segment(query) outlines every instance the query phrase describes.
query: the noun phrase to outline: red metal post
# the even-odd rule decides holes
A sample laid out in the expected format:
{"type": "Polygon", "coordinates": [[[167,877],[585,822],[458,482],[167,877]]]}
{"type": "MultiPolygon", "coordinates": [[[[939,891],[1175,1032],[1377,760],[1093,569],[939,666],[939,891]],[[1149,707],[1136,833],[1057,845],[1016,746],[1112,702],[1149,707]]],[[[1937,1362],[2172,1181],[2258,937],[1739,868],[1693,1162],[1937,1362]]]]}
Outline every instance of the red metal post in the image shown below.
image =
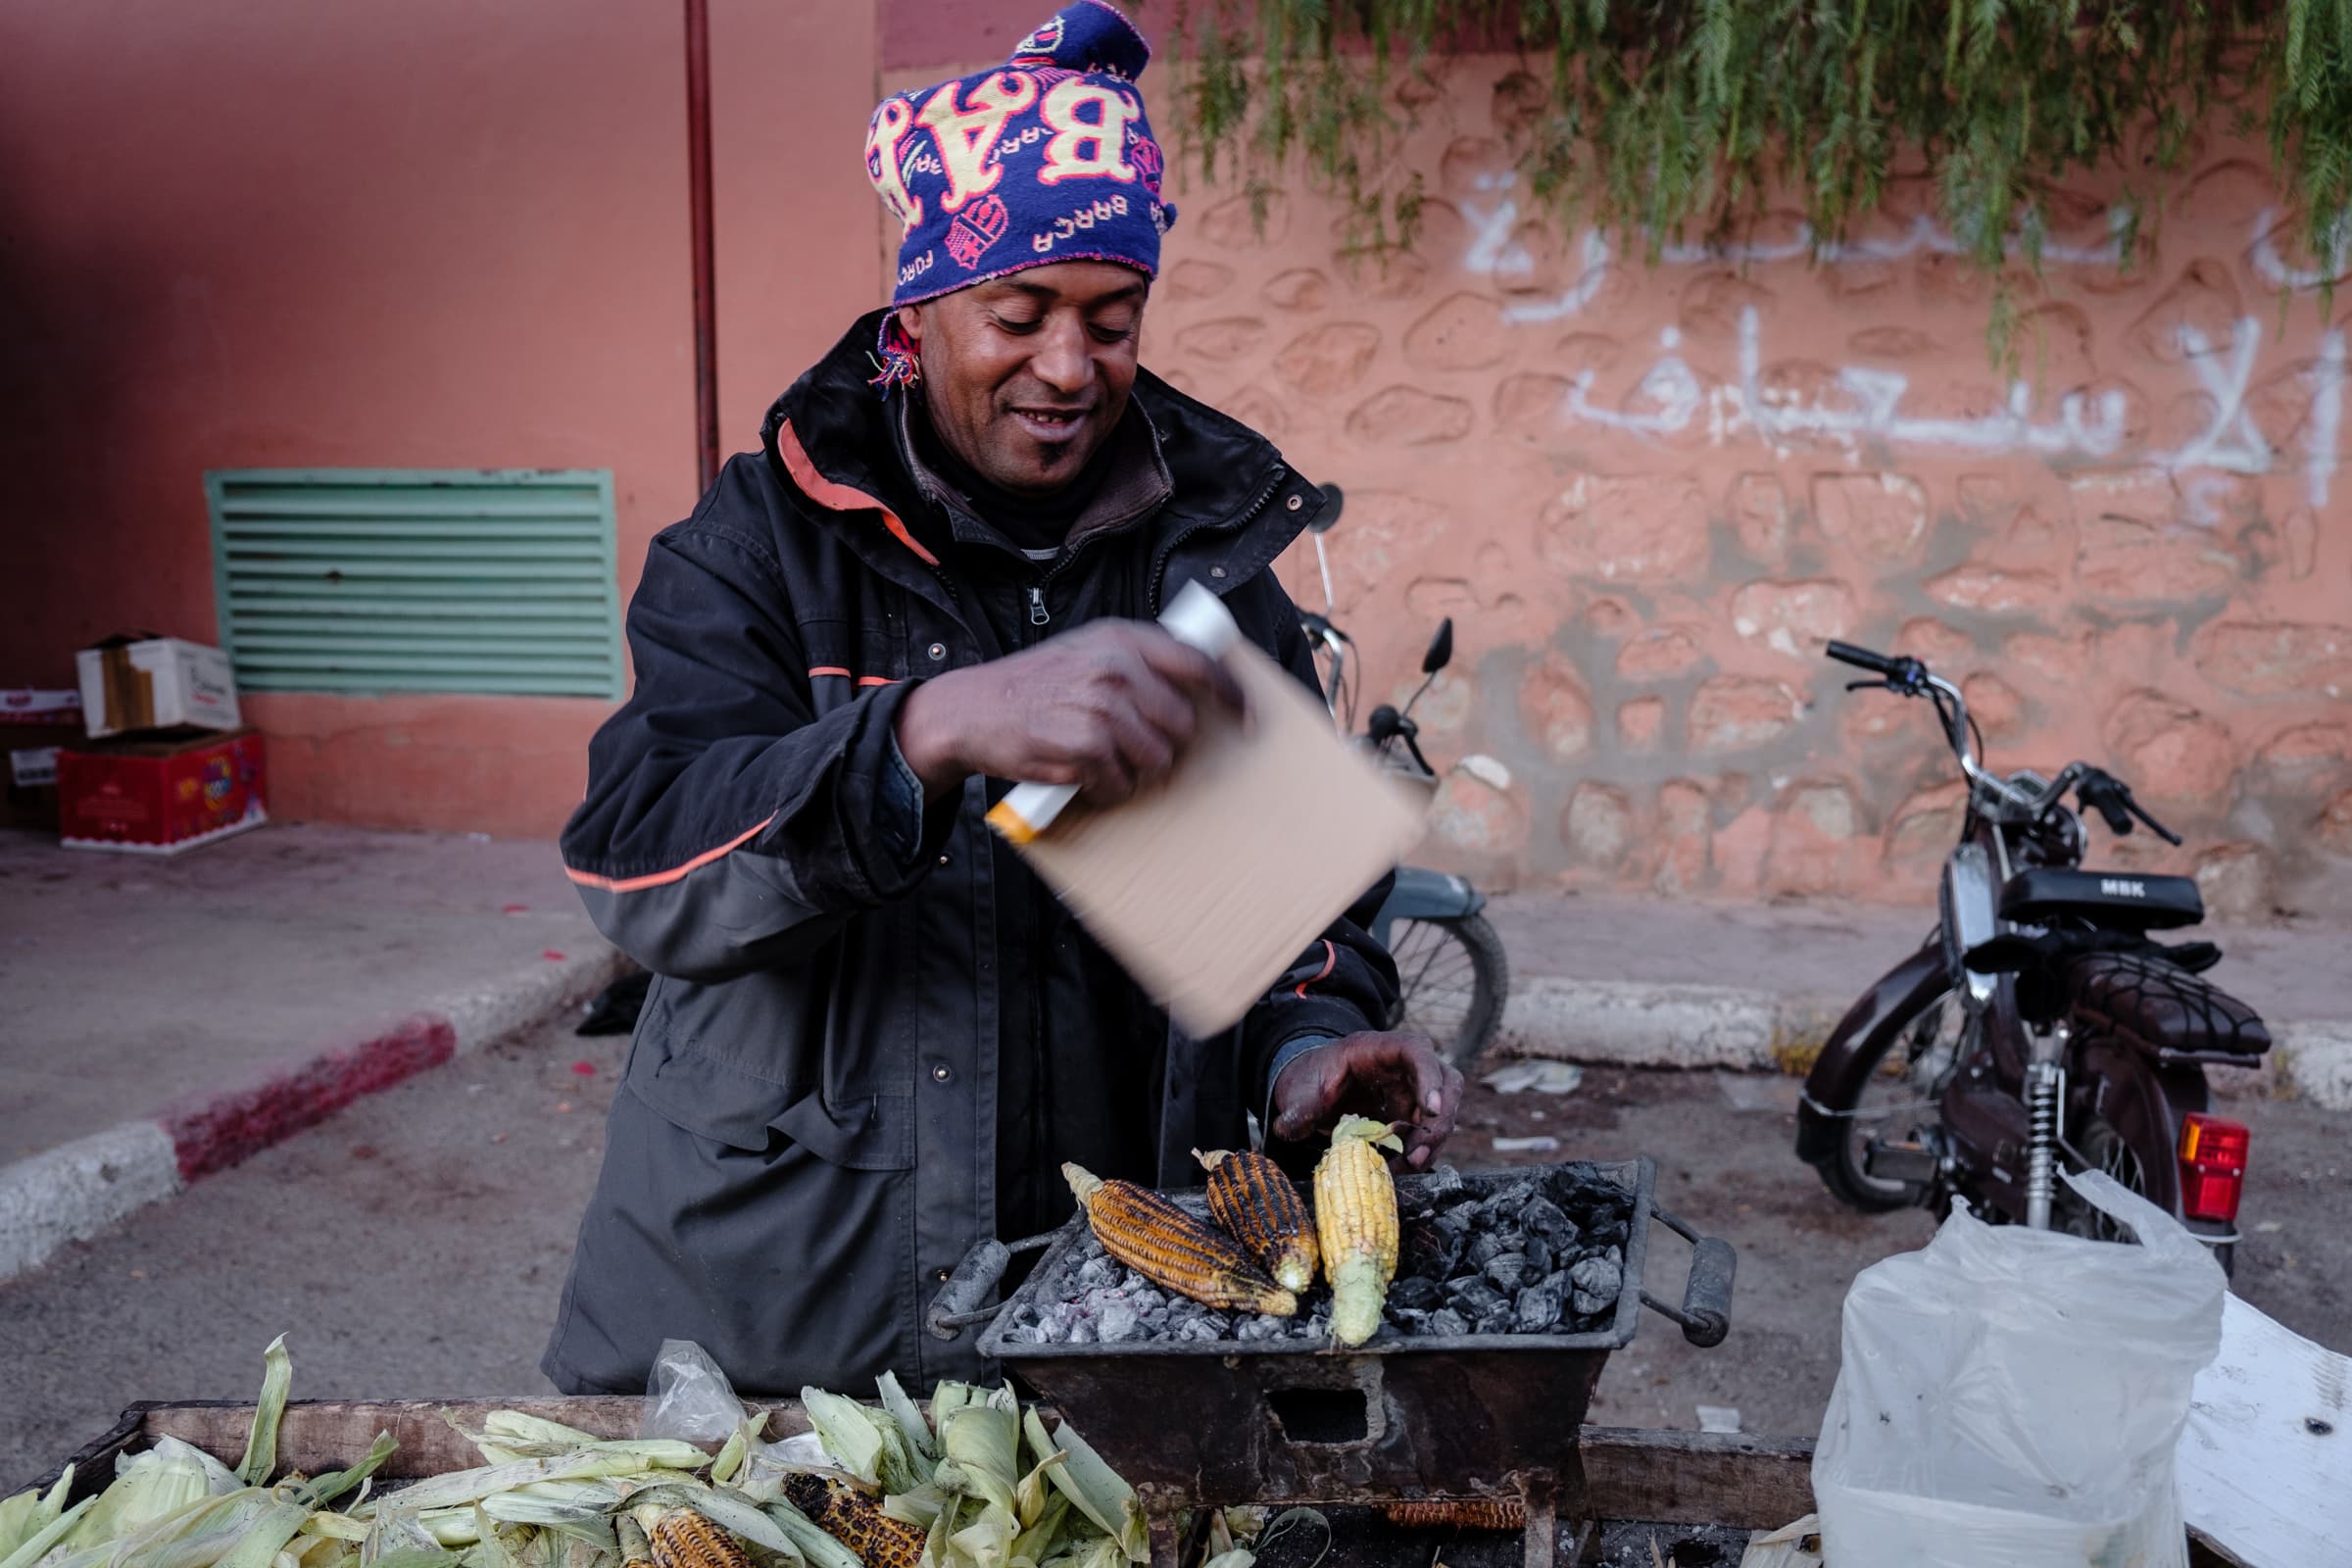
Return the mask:
{"type": "Polygon", "coordinates": [[[698,467],[700,486],[707,491],[717,475],[719,461],[714,318],[714,276],[708,0],[685,0],[690,215],[691,219],[698,467]]]}

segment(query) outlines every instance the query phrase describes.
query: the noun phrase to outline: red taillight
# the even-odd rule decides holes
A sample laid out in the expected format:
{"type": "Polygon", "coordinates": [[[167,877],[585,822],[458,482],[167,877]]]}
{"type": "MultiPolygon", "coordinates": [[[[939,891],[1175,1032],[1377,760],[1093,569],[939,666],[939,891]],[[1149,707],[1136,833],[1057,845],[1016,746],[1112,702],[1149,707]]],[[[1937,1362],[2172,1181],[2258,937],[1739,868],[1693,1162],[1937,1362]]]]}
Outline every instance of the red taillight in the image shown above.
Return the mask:
{"type": "Polygon", "coordinates": [[[2179,1151],[2182,1213],[2190,1219],[2232,1224],[2237,1215],[2250,1148],[2250,1132],[2243,1124],[2193,1112],[2184,1117],[2179,1151]]]}

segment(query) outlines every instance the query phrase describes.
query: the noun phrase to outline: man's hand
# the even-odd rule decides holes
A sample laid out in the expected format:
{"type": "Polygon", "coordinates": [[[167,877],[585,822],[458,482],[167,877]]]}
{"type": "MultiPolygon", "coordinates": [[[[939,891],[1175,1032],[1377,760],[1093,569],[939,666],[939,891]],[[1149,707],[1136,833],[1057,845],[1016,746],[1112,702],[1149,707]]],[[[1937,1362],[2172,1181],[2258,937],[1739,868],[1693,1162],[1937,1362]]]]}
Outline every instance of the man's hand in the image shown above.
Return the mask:
{"type": "Polygon", "coordinates": [[[1219,663],[1149,622],[1113,620],[1091,622],[1016,655],[934,677],[909,692],[898,717],[897,736],[902,754],[933,800],[974,775],[1044,784],[1074,784],[1093,801],[1114,804],[1165,776],[1199,726],[1199,704],[1214,701],[1239,712],[1244,703],[1239,689],[1219,663]]]}
{"type": "Polygon", "coordinates": [[[1400,1129],[1405,1143],[1404,1163],[1416,1169],[1425,1167],[1453,1129],[1463,1087],[1463,1076],[1440,1054],[1428,1037],[1417,1033],[1366,1033],[1350,1036],[1303,1053],[1285,1067],[1273,1086],[1271,1140],[1298,1143],[1328,1131],[1344,1114],[1358,1114],[1406,1125],[1400,1129]]]}

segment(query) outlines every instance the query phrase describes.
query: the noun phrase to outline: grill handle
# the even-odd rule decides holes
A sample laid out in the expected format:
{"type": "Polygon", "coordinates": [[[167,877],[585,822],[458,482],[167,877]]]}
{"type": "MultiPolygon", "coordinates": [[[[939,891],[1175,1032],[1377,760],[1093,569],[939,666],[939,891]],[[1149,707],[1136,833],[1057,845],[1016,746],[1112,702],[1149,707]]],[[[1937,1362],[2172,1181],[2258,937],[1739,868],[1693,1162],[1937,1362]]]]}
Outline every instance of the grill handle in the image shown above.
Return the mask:
{"type": "Polygon", "coordinates": [[[1703,1236],[1681,1218],[1653,1202],[1650,1215],[1690,1242],[1693,1250],[1682,1305],[1679,1309],[1651,1296],[1645,1289],[1642,1294],[1642,1303],[1680,1325],[1687,1341],[1697,1348],[1710,1348],[1720,1345],[1728,1335],[1737,1255],[1732,1246],[1720,1239],[1703,1236]]]}
{"type": "Polygon", "coordinates": [[[997,1291],[1014,1255],[1043,1249],[1059,1233],[1050,1233],[1007,1244],[989,1237],[975,1242],[938,1290],[926,1316],[926,1326],[934,1337],[950,1342],[959,1338],[964,1328],[993,1319],[1000,1307],[981,1305],[997,1291]]]}

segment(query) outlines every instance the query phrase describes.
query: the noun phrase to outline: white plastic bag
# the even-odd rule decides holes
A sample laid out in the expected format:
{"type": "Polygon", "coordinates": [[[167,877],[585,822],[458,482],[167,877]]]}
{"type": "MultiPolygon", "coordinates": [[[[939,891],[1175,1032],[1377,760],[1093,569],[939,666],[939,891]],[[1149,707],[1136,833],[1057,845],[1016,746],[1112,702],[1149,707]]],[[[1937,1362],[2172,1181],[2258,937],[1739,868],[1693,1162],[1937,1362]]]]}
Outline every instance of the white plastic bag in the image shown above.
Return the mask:
{"type": "Polygon", "coordinates": [[[2172,1218],[2102,1174],[2067,1178],[2081,1196],[2137,1235],[2137,1247],[1981,1222],[1960,1205],[1925,1249],[1875,1264],[1856,1278],[1843,1308],[1841,1363],[1812,1468],[1827,1561],[1842,1568],[2184,1568],[2187,1557],[2173,1466],[2196,1374],[2218,1350],[2226,1278],[2208,1250],[2172,1218]]]}
{"type": "Polygon", "coordinates": [[[744,1420],[744,1408],[722,1370],[695,1341],[662,1340],[649,1377],[637,1433],[640,1439],[669,1439],[697,1443],[724,1442],[744,1420]]]}

